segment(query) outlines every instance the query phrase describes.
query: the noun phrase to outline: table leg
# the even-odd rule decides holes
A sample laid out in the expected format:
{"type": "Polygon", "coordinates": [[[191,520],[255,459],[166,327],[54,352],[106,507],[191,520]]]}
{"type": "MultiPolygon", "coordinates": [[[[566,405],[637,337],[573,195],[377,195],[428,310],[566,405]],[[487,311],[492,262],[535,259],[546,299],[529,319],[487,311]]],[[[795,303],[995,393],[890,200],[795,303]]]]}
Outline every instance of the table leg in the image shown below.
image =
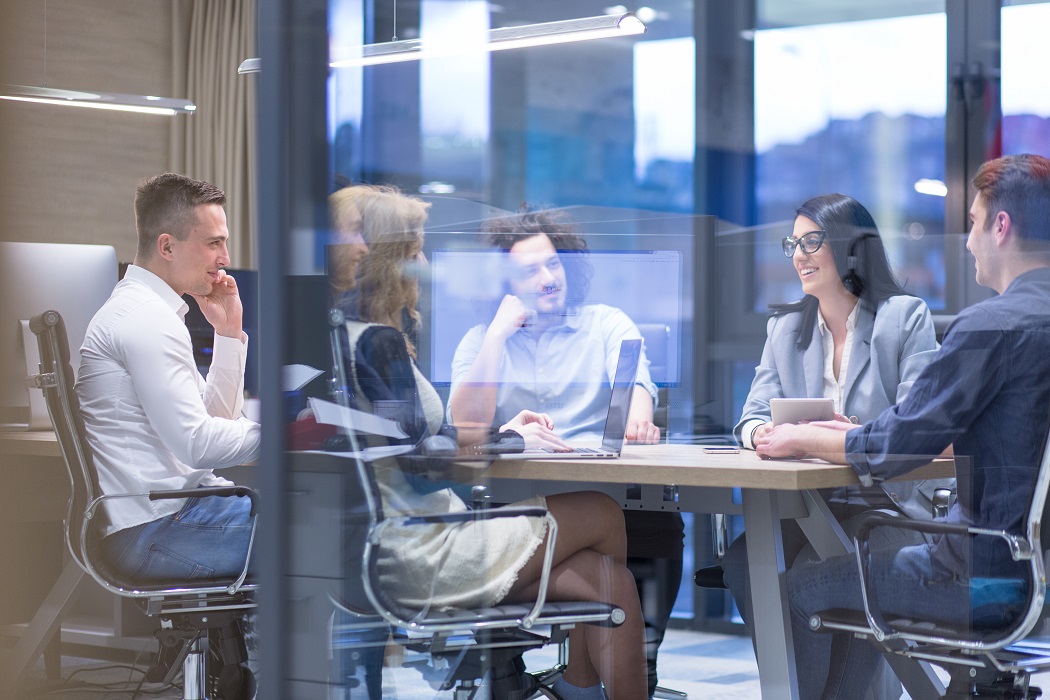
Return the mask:
{"type": "MultiPolygon", "coordinates": [[[[796,519],[821,559],[853,552],[854,548],[852,542],[845,534],[821,496],[816,491],[803,491],[802,495],[809,514],[806,518],[796,519]]],[[[883,655],[910,696],[915,699],[942,698],[946,688],[929,663],[895,654],[883,655]]]]}
{"type": "Polygon", "coordinates": [[[768,490],[744,489],[742,493],[745,527],[748,534],[747,545],[751,584],[753,617],[762,696],[766,700],[796,700],[799,696],[786,586],[785,566],[778,499],[776,493],[768,490]]]}

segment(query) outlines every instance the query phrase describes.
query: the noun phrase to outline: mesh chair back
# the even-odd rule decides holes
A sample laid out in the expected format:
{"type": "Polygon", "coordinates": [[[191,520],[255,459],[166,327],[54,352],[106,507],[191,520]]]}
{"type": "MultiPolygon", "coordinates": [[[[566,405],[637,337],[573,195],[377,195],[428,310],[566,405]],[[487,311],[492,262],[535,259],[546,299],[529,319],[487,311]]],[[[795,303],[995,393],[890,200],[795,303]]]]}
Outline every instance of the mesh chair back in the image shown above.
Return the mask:
{"type": "Polygon", "coordinates": [[[73,388],[75,375],[71,366],[68,338],[63,319],[57,311],[50,310],[31,318],[29,327],[37,337],[40,356],[41,377],[39,381],[70,479],[71,493],[65,527],[66,543],[73,557],[82,568],[89,569],[87,552],[80,536],[83,529],[87,505],[101,492],[90,449],[87,443],[78,398],[73,388]]]}
{"type": "MultiPolygon", "coordinates": [[[[368,538],[375,525],[382,520],[381,498],[370,467],[359,458],[355,458],[351,478],[346,479],[348,492],[343,496],[343,559],[347,574],[343,582],[343,603],[359,612],[376,613],[375,607],[366,587],[365,578],[371,575],[367,560],[368,538]]],[[[330,342],[334,376],[337,384],[336,399],[343,407],[352,408],[349,396],[350,383],[341,348],[342,340],[347,335],[341,312],[333,311],[331,319],[330,342]]],[[[355,437],[350,435],[351,448],[357,447],[355,437]]],[[[382,587],[374,586],[377,591],[382,587]]]]}

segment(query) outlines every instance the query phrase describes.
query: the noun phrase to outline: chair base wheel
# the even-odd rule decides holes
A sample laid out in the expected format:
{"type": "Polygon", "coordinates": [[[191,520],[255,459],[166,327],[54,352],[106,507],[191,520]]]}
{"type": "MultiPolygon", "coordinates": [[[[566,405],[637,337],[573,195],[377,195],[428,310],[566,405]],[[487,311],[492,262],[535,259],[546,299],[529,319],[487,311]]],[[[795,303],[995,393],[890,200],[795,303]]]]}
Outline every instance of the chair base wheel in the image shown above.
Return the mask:
{"type": "Polygon", "coordinates": [[[1015,686],[1012,677],[1003,677],[990,682],[982,682],[959,684],[953,681],[949,686],[943,700],[1035,700],[1043,695],[1040,688],[1032,686],[1026,688],[1015,686]]]}

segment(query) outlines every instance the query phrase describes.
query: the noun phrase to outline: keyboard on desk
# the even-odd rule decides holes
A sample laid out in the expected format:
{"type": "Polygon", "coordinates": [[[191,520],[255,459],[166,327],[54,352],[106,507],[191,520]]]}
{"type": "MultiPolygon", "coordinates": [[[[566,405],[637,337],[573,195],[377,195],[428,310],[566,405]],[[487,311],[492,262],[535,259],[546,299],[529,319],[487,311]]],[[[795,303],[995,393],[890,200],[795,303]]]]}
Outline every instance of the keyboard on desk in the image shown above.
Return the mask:
{"type": "Polygon", "coordinates": [[[537,452],[552,453],[578,453],[583,454],[606,453],[606,450],[584,447],[577,447],[569,450],[560,450],[553,448],[537,448],[537,452]]]}

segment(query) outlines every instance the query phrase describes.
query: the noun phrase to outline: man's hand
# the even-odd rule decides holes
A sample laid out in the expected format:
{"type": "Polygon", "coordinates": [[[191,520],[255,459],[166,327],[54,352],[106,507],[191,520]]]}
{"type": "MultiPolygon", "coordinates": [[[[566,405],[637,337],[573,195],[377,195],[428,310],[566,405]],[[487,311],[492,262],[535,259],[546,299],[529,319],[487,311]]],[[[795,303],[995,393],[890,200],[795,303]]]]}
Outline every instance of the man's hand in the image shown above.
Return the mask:
{"type": "Polygon", "coordinates": [[[546,414],[523,410],[507,423],[500,427],[500,431],[510,430],[519,433],[525,440],[526,448],[531,449],[541,448],[564,452],[572,449],[553,432],[554,423],[550,416],[546,414]]]}
{"type": "Polygon", "coordinates": [[[634,444],[657,444],[660,440],[660,429],[652,421],[642,418],[631,417],[628,421],[626,429],[625,437],[628,442],[634,444]]]}
{"type": "Polygon", "coordinates": [[[207,321],[211,324],[219,335],[241,339],[243,334],[242,327],[243,310],[236,282],[232,277],[226,274],[225,270],[220,269],[216,280],[212,285],[211,292],[205,296],[191,294],[198,304],[207,321]]]}
{"type": "Polygon", "coordinates": [[[522,328],[535,320],[536,313],[516,296],[507,294],[501,302],[488,328],[488,333],[492,333],[505,340],[522,328]]]}

